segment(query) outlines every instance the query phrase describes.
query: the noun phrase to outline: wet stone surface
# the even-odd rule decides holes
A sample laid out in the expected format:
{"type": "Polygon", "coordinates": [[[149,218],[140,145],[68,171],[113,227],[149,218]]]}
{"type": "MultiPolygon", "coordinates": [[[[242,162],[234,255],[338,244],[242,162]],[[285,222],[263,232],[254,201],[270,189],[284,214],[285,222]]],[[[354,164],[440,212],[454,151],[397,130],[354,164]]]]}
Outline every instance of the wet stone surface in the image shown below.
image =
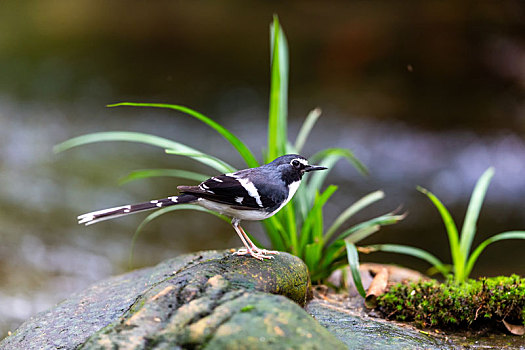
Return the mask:
{"type": "Polygon", "coordinates": [[[353,313],[341,305],[320,300],[314,300],[307,305],[307,312],[311,314],[317,321],[346,344],[349,349],[444,349],[450,346],[447,342],[437,339],[407,328],[403,328],[389,322],[353,313]]]}
{"type": "Polygon", "coordinates": [[[320,349],[328,346],[332,349],[345,349],[344,345],[306,313],[299,305],[305,305],[309,283],[307,269],[302,261],[288,254],[282,253],[273,260],[262,262],[252,258],[234,257],[227,252],[208,251],[179,257],[165,262],[155,267],[136,271],[103,281],[61,303],[54,308],[29,319],[11,335],[0,343],[1,349],[31,349],[80,348],[84,349],[123,348],[143,349],[190,348],[301,348],[320,349]]]}

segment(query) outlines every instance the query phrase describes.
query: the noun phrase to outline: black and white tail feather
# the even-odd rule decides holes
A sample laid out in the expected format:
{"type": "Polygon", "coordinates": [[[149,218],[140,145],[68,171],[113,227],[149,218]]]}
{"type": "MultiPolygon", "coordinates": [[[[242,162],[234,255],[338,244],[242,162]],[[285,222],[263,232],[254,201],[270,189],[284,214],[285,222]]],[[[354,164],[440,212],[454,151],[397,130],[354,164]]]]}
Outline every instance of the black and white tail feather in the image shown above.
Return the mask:
{"type": "Polygon", "coordinates": [[[174,205],[194,203],[210,210],[215,211],[232,218],[232,225],[239,236],[245,247],[235,252],[236,255],[248,255],[261,260],[270,258],[278,252],[258,248],[250,239],[240,225],[241,220],[263,220],[275,214],[289,202],[299,187],[302,177],[306,172],[326,169],[325,167],[309,165],[307,159],[299,155],[286,155],[276,159],[271,163],[255,168],[241,170],[237,172],[215,176],[203,182],[197,186],[177,186],[181,194],[138,204],[126,205],[92,212],[78,216],[79,224],[89,225],[103,221],[144,211],[158,209],[174,205]]]}
{"type": "Polygon", "coordinates": [[[197,197],[191,195],[183,194],[184,195],[174,196],[142,203],[121,206],[105,209],[84,214],[77,217],[79,224],[85,224],[86,226],[103,221],[144,211],[152,210],[175,205],[178,204],[188,204],[196,201],[197,197]]]}

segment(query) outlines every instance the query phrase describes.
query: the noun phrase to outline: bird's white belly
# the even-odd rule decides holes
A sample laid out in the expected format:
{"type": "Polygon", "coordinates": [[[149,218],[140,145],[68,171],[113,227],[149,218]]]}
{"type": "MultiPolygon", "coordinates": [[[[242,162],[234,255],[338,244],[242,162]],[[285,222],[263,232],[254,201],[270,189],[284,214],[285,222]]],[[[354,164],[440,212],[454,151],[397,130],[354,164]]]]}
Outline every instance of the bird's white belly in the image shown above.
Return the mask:
{"type": "Polygon", "coordinates": [[[271,216],[272,213],[267,212],[263,210],[256,209],[250,210],[251,209],[244,210],[240,210],[232,208],[229,205],[208,200],[203,198],[199,198],[197,204],[205,208],[219,213],[227,216],[241,220],[245,220],[254,221],[263,220],[271,216]]]}

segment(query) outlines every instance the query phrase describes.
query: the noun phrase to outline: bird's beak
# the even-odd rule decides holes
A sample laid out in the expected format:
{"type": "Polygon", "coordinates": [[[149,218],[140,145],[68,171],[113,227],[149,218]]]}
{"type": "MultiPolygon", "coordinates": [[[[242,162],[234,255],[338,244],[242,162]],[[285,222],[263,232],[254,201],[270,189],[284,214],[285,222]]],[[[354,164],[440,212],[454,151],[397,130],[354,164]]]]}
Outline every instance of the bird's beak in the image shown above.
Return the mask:
{"type": "Polygon", "coordinates": [[[321,166],[311,165],[307,165],[304,169],[305,172],[307,172],[319,170],[323,170],[328,169],[328,168],[321,166]]]}

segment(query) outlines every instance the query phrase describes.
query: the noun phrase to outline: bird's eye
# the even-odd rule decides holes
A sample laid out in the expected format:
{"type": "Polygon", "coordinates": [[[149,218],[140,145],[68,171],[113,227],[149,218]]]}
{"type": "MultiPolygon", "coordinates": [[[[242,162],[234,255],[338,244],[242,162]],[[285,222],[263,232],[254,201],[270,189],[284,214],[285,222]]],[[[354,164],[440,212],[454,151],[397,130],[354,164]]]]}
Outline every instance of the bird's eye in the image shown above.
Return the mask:
{"type": "Polygon", "coordinates": [[[296,159],[292,161],[291,164],[294,167],[298,169],[301,167],[301,163],[297,160],[296,159]]]}

